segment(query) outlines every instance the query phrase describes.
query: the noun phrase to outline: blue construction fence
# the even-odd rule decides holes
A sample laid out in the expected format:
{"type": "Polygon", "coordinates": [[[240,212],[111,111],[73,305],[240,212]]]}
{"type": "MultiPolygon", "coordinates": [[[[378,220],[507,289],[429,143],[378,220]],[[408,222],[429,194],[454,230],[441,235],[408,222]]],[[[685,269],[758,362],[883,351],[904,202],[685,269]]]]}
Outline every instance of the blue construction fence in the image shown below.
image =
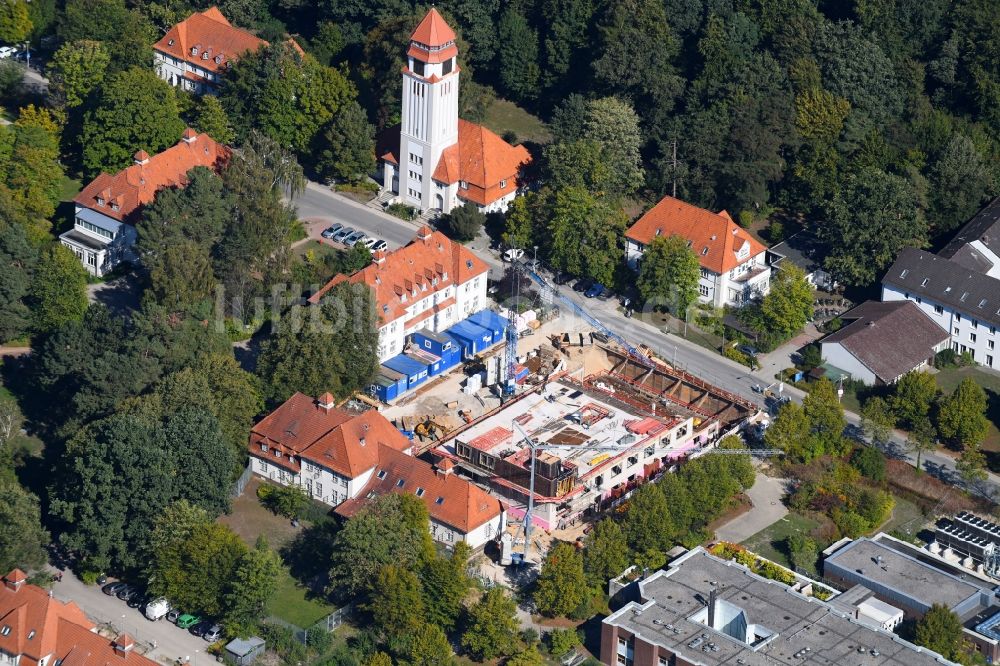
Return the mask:
{"type": "Polygon", "coordinates": [[[510,321],[492,310],[483,310],[439,333],[424,329],[412,334],[409,341],[411,345],[409,350],[385,361],[380,367],[376,378],[369,391],[381,401],[390,402],[435,376],[439,375],[459,364],[464,359],[472,357],[497,344],[503,344],[510,321]]]}

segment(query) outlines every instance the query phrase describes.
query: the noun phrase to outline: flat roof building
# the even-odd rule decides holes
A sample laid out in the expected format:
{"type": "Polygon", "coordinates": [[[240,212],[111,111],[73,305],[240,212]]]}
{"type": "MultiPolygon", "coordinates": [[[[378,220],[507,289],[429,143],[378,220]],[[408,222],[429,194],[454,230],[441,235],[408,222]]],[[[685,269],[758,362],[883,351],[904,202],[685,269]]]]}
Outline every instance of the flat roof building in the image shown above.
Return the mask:
{"type": "Polygon", "coordinates": [[[887,631],[860,622],[851,615],[813,597],[807,597],[778,582],[762,578],[735,562],[722,560],[698,547],[671,562],[667,569],[658,571],[639,583],[639,600],[627,604],[603,620],[601,636],[601,661],[610,666],[733,666],[773,666],[777,664],[801,664],[805,666],[927,666],[954,663],[927,649],[912,644],[887,631]]]}

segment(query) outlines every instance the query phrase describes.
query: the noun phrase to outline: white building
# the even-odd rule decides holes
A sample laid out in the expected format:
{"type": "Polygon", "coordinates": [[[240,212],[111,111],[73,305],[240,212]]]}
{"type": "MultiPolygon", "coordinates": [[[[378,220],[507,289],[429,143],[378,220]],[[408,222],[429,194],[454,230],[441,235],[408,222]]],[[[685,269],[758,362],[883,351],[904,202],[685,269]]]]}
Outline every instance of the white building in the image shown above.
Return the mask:
{"type": "Polygon", "coordinates": [[[445,213],[470,201],[484,212],[504,211],[517,194],[519,171],[531,158],[524,146],[511,146],[486,128],[460,119],[458,115],[460,71],[457,60],[456,34],[433,7],[411,35],[403,71],[401,125],[390,128],[380,137],[376,151],[382,162],[384,191],[397,195],[397,201],[423,211],[434,211],[445,213]]]}
{"type": "Polygon", "coordinates": [[[223,76],[234,59],[247,52],[254,52],[268,43],[246,31],[232,26],[216,6],[201,12],[195,13],[171,28],[153,47],[155,68],[160,78],[175,86],[196,94],[216,92],[223,76]]]}
{"type": "Polygon", "coordinates": [[[821,341],[821,356],[828,364],[847,373],[854,379],[869,385],[881,385],[894,384],[906,373],[927,367],[937,353],[948,346],[949,336],[914,303],[909,301],[880,302],[868,301],[841,316],[844,326],[821,341]]]}
{"type": "Polygon", "coordinates": [[[425,225],[418,229],[416,238],[407,245],[392,252],[374,252],[372,264],[348,276],[339,274],[308,300],[317,304],[329,289],[340,283],[365,284],[372,288],[379,318],[379,337],[378,358],[382,362],[402,352],[406,339],[415,332],[424,329],[440,333],[487,306],[487,282],[488,266],[471,251],[438,231],[433,231],[425,225]]]}
{"type": "Polygon", "coordinates": [[[681,236],[698,258],[701,269],[699,285],[699,300],[715,307],[739,306],[757,297],[769,293],[771,268],[768,264],[766,247],[732,220],[726,211],[716,214],[667,195],[631,226],[626,233],[626,261],[631,268],[638,271],[646,248],[657,237],[681,236]]]}
{"type": "Polygon", "coordinates": [[[956,259],[950,259],[913,248],[904,248],[882,279],[882,301],[910,300],[918,305],[925,314],[950,336],[949,343],[952,349],[960,353],[969,353],[978,364],[991,368],[1000,368],[1000,357],[997,353],[997,330],[1000,325],[1000,279],[983,272],[971,269],[956,259]]]}
{"type": "Polygon", "coordinates": [[[188,127],[177,144],[151,157],[142,149],[134,155],[134,164],[113,175],[102,173],[84,188],[75,198],[74,228],[60,235],[60,242],[73,251],[92,275],[101,276],[112,270],[123,261],[135,262],[138,258],[134,247],[137,237],[134,225],[143,207],[153,201],[160,189],[167,187],[184,187],[187,182],[186,174],[192,169],[199,166],[219,170],[229,156],[231,151],[205,134],[199,134],[188,127]]]}
{"type": "Polygon", "coordinates": [[[315,399],[297,392],[252,428],[248,447],[252,472],[275,483],[299,486],[313,499],[335,507],[345,506],[341,515],[350,516],[369,498],[390,492],[410,492],[424,501],[430,515],[432,536],[442,543],[466,542],[476,549],[504,530],[505,514],[503,505],[475,486],[413,457],[410,440],[376,411],[353,413],[337,408],[333,397],[327,393],[315,399]]]}

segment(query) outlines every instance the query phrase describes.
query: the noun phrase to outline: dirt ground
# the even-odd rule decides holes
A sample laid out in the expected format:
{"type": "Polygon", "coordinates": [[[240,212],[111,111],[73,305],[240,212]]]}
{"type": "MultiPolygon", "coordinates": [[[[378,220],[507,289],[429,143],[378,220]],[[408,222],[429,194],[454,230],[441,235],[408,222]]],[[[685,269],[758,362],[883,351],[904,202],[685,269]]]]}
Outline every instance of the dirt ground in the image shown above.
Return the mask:
{"type": "Polygon", "coordinates": [[[256,492],[262,481],[256,475],[248,483],[242,495],[233,501],[231,514],[221,516],[218,521],[234,530],[249,546],[253,546],[259,535],[264,534],[272,548],[278,549],[295,535],[297,531],[287,518],[273,514],[260,504],[256,492]]]}

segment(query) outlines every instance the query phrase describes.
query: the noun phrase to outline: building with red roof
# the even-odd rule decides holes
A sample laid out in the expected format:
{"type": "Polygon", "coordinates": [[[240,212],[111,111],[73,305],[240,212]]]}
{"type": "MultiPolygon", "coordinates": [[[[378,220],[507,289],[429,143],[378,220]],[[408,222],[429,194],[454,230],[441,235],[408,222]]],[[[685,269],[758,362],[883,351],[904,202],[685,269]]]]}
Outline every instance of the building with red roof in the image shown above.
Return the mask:
{"type": "Polygon", "coordinates": [[[477,312],[487,307],[487,265],[469,249],[424,225],[418,230],[416,238],[407,245],[392,252],[375,251],[371,264],[349,276],[341,274],[336,276],[308,300],[317,304],[331,288],[343,282],[368,285],[372,290],[379,320],[379,361],[384,361],[402,352],[406,339],[415,332],[423,329],[439,333],[477,312]]]}
{"type": "Polygon", "coordinates": [[[376,497],[389,494],[412,494],[423,501],[428,511],[432,536],[441,543],[450,544],[461,541],[475,549],[500,536],[506,527],[506,507],[502,502],[477,486],[455,475],[453,462],[445,459],[435,466],[385,446],[380,452],[379,462],[374,475],[358,496],[337,506],[336,513],[344,517],[351,517],[376,497]]]}
{"type": "Polygon", "coordinates": [[[231,153],[229,148],[216,142],[207,134],[199,134],[188,127],[177,144],[151,157],[145,150],[134,153],[134,164],[112,175],[102,172],[75,197],[75,217],[74,228],[60,235],[60,241],[75,253],[89,272],[97,276],[102,276],[123,261],[136,261],[137,257],[134,250],[136,235],[134,224],[143,207],[154,201],[160,189],[186,186],[188,171],[199,166],[219,171],[228,160],[231,153]]]}
{"type": "Polygon", "coordinates": [[[431,8],[412,34],[402,74],[403,81],[401,124],[387,129],[379,139],[376,149],[383,166],[383,189],[398,196],[399,201],[423,211],[448,212],[471,201],[483,212],[504,211],[518,192],[520,171],[532,159],[524,146],[512,146],[484,127],[459,119],[458,110],[460,69],[457,63],[458,52],[455,33],[435,8],[431,8]]]}
{"type": "Polygon", "coordinates": [[[699,290],[700,300],[713,306],[740,305],[769,291],[771,268],[767,261],[767,248],[747,231],[737,224],[726,211],[715,213],[666,195],[662,200],[635,222],[626,232],[626,260],[631,267],[638,270],[646,247],[657,237],[680,236],[697,256],[701,267],[699,290]]]}
{"type": "Polygon", "coordinates": [[[3,577],[3,585],[0,589],[0,663],[29,666],[156,666],[156,662],[136,652],[134,639],[126,633],[111,639],[98,634],[96,626],[75,603],[59,601],[42,588],[27,583],[25,572],[15,569],[3,577]]]}
{"type": "Polygon", "coordinates": [[[195,13],[171,28],[153,47],[155,66],[159,76],[173,86],[198,94],[216,92],[222,77],[233,61],[243,54],[256,51],[269,43],[252,34],[234,26],[225,18],[218,8],[214,6],[204,11],[195,13]]]}

